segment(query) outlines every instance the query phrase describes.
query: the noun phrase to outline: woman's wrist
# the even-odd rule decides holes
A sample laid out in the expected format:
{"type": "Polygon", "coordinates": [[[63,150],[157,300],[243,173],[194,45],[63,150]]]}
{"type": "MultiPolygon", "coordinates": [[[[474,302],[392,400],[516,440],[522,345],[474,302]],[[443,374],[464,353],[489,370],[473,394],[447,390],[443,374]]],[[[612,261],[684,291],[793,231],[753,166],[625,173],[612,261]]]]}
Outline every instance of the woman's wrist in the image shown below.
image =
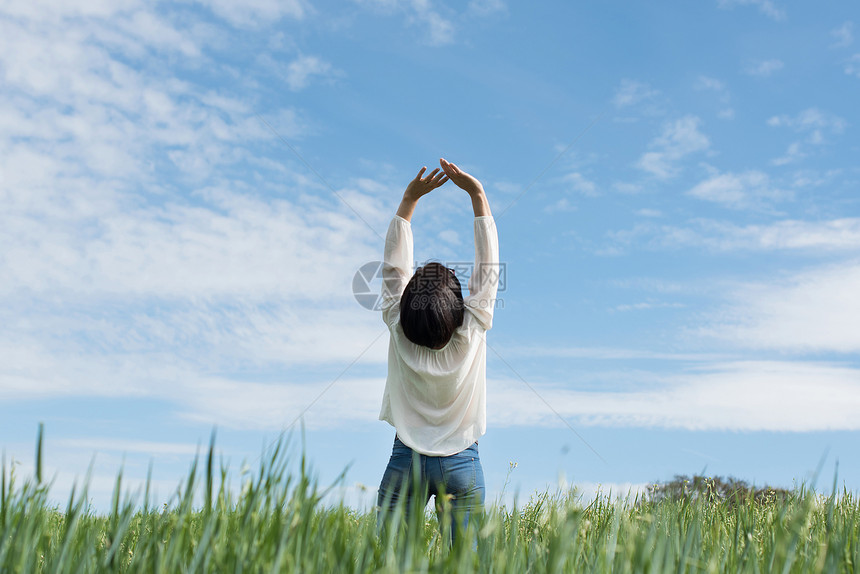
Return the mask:
{"type": "Polygon", "coordinates": [[[406,194],[404,194],[403,198],[396,212],[397,215],[410,222],[419,198],[412,198],[406,194]]]}
{"type": "Polygon", "coordinates": [[[486,216],[490,216],[491,214],[488,200],[482,188],[477,192],[470,194],[473,210],[475,217],[486,216]]]}

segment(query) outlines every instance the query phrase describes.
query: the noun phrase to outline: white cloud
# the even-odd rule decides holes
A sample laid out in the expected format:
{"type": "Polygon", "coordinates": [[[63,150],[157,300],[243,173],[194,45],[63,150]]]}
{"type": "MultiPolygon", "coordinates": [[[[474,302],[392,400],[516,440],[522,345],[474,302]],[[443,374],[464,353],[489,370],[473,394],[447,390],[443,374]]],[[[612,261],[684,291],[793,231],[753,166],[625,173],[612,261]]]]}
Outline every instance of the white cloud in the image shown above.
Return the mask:
{"type": "Polygon", "coordinates": [[[712,77],[700,75],[694,84],[694,89],[701,91],[708,91],[713,92],[718,96],[718,100],[722,108],[718,113],[718,117],[722,119],[732,119],[734,116],[734,110],[730,107],[731,97],[729,91],[724,82],[712,77]]]}
{"type": "MultiPolygon", "coordinates": [[[[506,357],[538,357],[619,361],[620,360],[638,360],[642,359],[668,361],[690,362],[713,361],[725,359],[726,357],[712,353],[690,353],[623,348],[605,347],[551,347],[543,346],[522,346],[501,349],[499,353],[506,357]]],[[[664,293],[676,293],[682,290],[681,286],[667,284],[650,280],[644,281],[627,281],[617,285],[621,287],[630,288],[642,288],[664,293]]],[[[645,382],[652,383],[661,381],[656,375],[650,375],[645,382]]]]}
{"type": "Polygon", "coordinates": [[[782,221],[769,225],[752,225],[743,227],[724,225],[718,228],[723,238],[721,242],[723,249],[747,249],[778,250],[793,249],[836,251],[848,251],[860,249],[860,218],[846,218],[816,222],[789,220],[782,221]]]}
{"type": "Polygon", "coordinates": [[[784,361],[755,362],[710,363],[689,372],[663,378],[660,385],[646,389],[604,392],[570,390],[569,385],[534,385],[537,391],[556,413],[518,380],[488,380],[488,423],[497,426],[542,425],[563,427],[558,414],[575,426],[652,427],[694,430],[775,431],[807,432],[829,430],[860,431],[860,420],[856,415],[860,402],[860,370],[826,364],[784,361]]]}
{"type": "Polygon", "coordinates": [[[846,62],[844,69],[845,74],[855,76],[860,78],[860,53],[852,55],[846,62]]]}
{"type": "MultiPolygon", "coordinates": [[[[354,0],[359,4],[389,13],[395,13],[399,12],[405,14],[407,24],[423,30],[425,43],[435,46],[439,46],[454,43],[456,28],[453,22],[438,11],[439,3],[434,4],[429,0],[407,0],[403,1],[393,0],[354,0]]],[[[475,16],[484,17],[492,11],[498,10],[504,5],[498,1],[488,0],[486,1],[476,1],[467,6],[467,11],[471,11],[475,16]]]]}
{"type": "Polygon", "coordinates": [[[431,10],[417,10],[417,19],[421,25],[426,27],[428,36],[427,38],[428,42],[431,46],[442,46],[454,43],[454,34],[455,30],[453,21],[447,20],[431,10]]]}
{"type": "Polygon", "coordinates": [[[637,303],[617,305],[611,309],[614,311],[623,312],[632,311],[636,311],[671,308],[682,308],[686,306],[686,304],[674,302],[664,302],[646,301],[637,303]]]}
{"type": "Polygon", "coordinates": [[[787,165],[796,162],[809,155],[802,150],[801,142],[793,142],[788,147],[784,155],[774,159],[770,162],[774,165],[779,166],[787,165]]]}
{"type": "MultiPolygon", "coordinates": [[[[145,397],[163,400],[180,412],[206,414],[192,399],[210,373],[252,372],[269,381],[288,364],[294,386],[335,378],[330,365],[342,368],[365,352],[358,363],[384,364],[384,344],[365,349],[384,329],[378,314],[362,309],[352,297],[352,276],[362,263],[380,258],[381,240],[303,166],[293,169],[283,147],[256,116],[244,85],[199,83],[186,67],[207,64],[208,34],[195,35],[169,16],[132,3],[61,3],[56,10],[32,10],[23,5],[17,18],[0,18],[0,73],[5,87],[0,93],[0,244],[0,296],[0,357],[0,396],[6,401],[55,397],[145,397]],[[166,66],[165,54],[181,63],[166,66]]],[[[381,180],[372,190],[359,179],[337,190],[374,229],[383,229],[389,215],[378,198],[390,191],[381,180]]],[[[308,133],[300,111],[286,108],[267,111],[266,119],[282,137],[295,141],[308,133]]],[[[292,4],[251,4],[250,18],[275,18],[292,4]]],[[[242,378],[225,375],[219,381],[242,387],[242,378]]]]}
{"type": "Polygon", "coordinates": [[[715,78],[703,75],[700,75],[697,79],[694,85],[694,89],[699,90],[707,90],[719,92],[724,92],[726,88],[723,82],[715,78]]]}
{"type": "Polygon", "coordinates": [[[594,182],[587,179],[579,172],[574,172],[564,176],[563,179],[565,185],[569,185],[571,189],[585,196],[592,197],[597,196],[597,188],[594,182]]]}
{"type": "Polygon", "coordinates": [[[73,208],[81,214],[53,215],[54,205],[30,199],[3,216],[5,257],[0,267],[9,278],[0,288],[6,294],[23,289],[38,291],[60,289],[95,295],[100,293],[158,297],[227,296],[265,297],[280,293],[303,298],[322,299],[346,292],[345,282],[359,264],[374,257],[375,236],[343,206],[307,206],[284,200],[268,200],[243,195],[240,191],[208,190],[205,206],[182,203],[135,209],[128,199],[100,190],[87,196],[94,201],[73,208]],[[94,235],[80,235],[74,230],[83,225],[93,226],[94,235]],[[24,210],[36,211],[37,217],[28,215],[24,210]]]}
{"type": "Polygon", "coordinates": [[[470,0],[468,7],[468,11],[473,14],[480,17],[484,17],[495,14],[507,12],[507,6],[504,0],[470,0]]]}
{"type": "Polygon", "coordinates": [[[217,15],[238,27],[253,27],[270,24],[286,17],[297,19],[303,19],[308,9],[306,3],[302,0],[248,0],[238,3],[231,0],[195,0],[199,3],[209,8],[217,15]]]}
{"type": "Polygon", "coordinates": [[[659,91],[653,89],[648,85],[644,83],[629,79],[622,79],[621,83],[617,90],[612,100],[614,105],[619,108],[623,108],[633,106],[642,102],[650,101],[658,95],[659,91]]]}
{"type": "Polygon", "coordinates": [[[807,134],[804,142],[792,142],[784,155],[771,161],[775,165],[785,165],[800,160],[808,155],[805,149],[803,143],[814,146],[820,146],[827,142],[826,136],[841,134],[848,123],[842,118],[815,108],[809,108],[794,116],[783,115],[770,117],[766,123],[772,127],[787,127],[798,133],[807,134]]]}
{"type": "Polygon", "coordinates": [[[843,218],[834,220],[814,221],[785,220],[766,225],[753,225],[741,226],[729,223],[703,219],[693,221],[688,227],[668,225],[638,225],[630,230],[613,232],[609,236],[624,244],[644,245],[653,248],[673,248],[704,247],[718,251],[750,250],[755,251],[800,250],[818,253],[827,252],[848,252],[860,250],[860,218],[843,218]]]}
{"type": "Polygon", "coordinates": [[[666,179],[674,176],[679,172],[678,163],[688,155],[708,149],[710,143],[707,137],[699,129],[701,122],[698,117],[689,115],[664,125],[662,134],[649,145],[653,151],[647,152],[641,156],[637,163],[637,167],[661,179],[666,179]]]}
{"type": "Polygon", "coordinates": [[[191,419],[209,424],[216,423],[229,428],[273,430],[283,429],[300,418],[307,428],[335,428],[353,425],[357,422],[377,422],[385,382],[384,378],[359,379],[350,377],[336,382],[326,381],[318,384],[292,383],[268,384],[211,379],[200,380],[194,385],[198,389],[188,397],[189,412],[185,415],[191,419]]]}
{"type": "Polygon", "coordinates": [[[725,9],[743,5],[757,6],[761,13],[776,21],[785,19],[785,11],[779,7],[771,0],[718,0],[718,6],[725,9]]]}
{"type": "Polygon", "coordinates": [[[831,35],[834,39],[833,47],[847,47],[853,44],[854,39],[853,30],[853,22],[849,21],[846,21],[839,27],[832,30],[831,35]]]}
{"type": "Polygon", "coordinates": [[[753,170],[740,173],[728,173],[716,175],[698,184],[686,193],[692,197],[721,204],[727,207],[737,209],[747,209],[753,207],[762,207],[771,202],[789,197],[787,192],[773,188],[766,173],[753,170]]]}
{"type": "Polygon", "coordinates": [[[285,73],[287,83],[291,91],[300,91],[308,86],[312,77],[316,76],[324,78],[331,75],[332,71],[332,66],[327,62],[315,56],[300,56],[291,62],[287,67],[285,73]]]}
{"type": "Polygon", "coordinates": [[[748,64],[744,69],[744,73],[754,76],[763,77],[767,77],[784,68],[784,63],[778,59],[769,59],[748,64]]]}
{"type": "Polygon", "coordinates": [[[52,444],[59,447],[93,452],[104,451],[109,452],[138,453],[154,455],[195,455],[201,451],[201,446],[196,444],[132,440],[98,437],[93,438],[70,438],[53,441],[52,444]]]}
{"type": "Polygon", "coordinates": [[[118,13],[130,11],[143,5],[140,0],[70,0],[59,2],[52,0],[33,0],[29,2],[16,2],[12,1],[4,2],[2,6],[2,12],[11,16],[29,19],[37,18],[54,21],[70,17],[103,18],[111,17],[118,13]]]}
{"type": "Polygon", "coordinates": [[[461,243],[460,238],[458,232],[450,229],[446,229],[438,233],[438,237],[445,242],[453,245],[457,245],[461,243]]]}
{"type": "Polygon", "coordinates": [[[562,198],[548,205],[544,208],[544,212],[551,213],[568,212],[577,211],[577,206],[572,203],[568,198],[562,198]]]}
{"type": "MultiPolygon", "coordinates": [[[[707,362],[696,367],[670,376],[636,370],[637,384],[623,384],[621,390],[604,391],[576,390],[565,384],[531,384],[557,413],[577,425],[679,428],[694,430],[797,431],[834,430],[859,430],[860,422],[855,415],[860,403],[860,370],[826,364],[796,361],[707,362]]],[[[215,421],[228,428],[278,430],[293,422],[300,414],[307,428],[332,428],[377,420],[385,378],[350,378],[335,382],[327,392],[328,385],[242,383],[205,379],[190,389],[188,418],[207,423],[215,421]],[[318,397],[318,402],[304,411],[318,397]]],[[[489,377],[488,382],[488,423],[495,427],[561,425],[555,413],[520,380],[489,377]]]]}
{"type": "MultiPolygon", "coordinates": [[[[245,324],[234,318],[235,326],[216,314],[198,314],[190,324],[188,314],[171,322],[154,320],[139,326],[134,320],[146,321],[147,317],[133,317],[125,323],[115,321],[111,315],[88,317],[80,311],[66,318],[34,318],[32,327],[14,324],[0,340],[0,353],[5,359],[0,371],[0,400],[7,401],[70,397],[144,398],[168,402],[175,413],[212,423],[258,428],[278,428],[289,414],[297,415],[322,389],[350,365],[385,364],[388,334],[377,313],[363,312],[374,320],[358,321],[353,317],[336,320],[333,313],[316,321],[303,317],[285,321],[274,318],[266,325],[245,324]],[[253,405],[265,404],[274,397],[286,401],[266,408],[256,423],[252,415],[253,405]],[[218,412],[219,405],[228,410],[229,401],[250,405],[247,412],[238,407],[232,414],[218,412]],[[240,375],[213,377],[212,372],[250,372],[249,380],[240,375]],[[50,339],[35,330],[48,325],[56,327],[50,339]],[[217,390],[230,399],[207,397],[217,390]],[[260,377],[272,382],[257,382],[260,377]],[[92,324],[79,327],[85,320],[92,324]],[[271,411],[271,417],[262,416],[271,411]]],[[[265,315],[265,309],[255,311],[255,315],[265,315]]],[[[378,403],[381,393],[371,398],[378,403]]]]}
{"type": "Polygon", "coordinates": [[[841,133],[846,126],[846,121],[840,117],[814,107],[803,110],[795,116],[782,115],[769,118],[767,124],[773,127],[788,127],[800,132],[808,132],[818,130],[826,130],[832,133],[841,133]]]}
{"type": "Polygon", "coordinates": [[[641,185],[637,183],[623,182],[614,182],[612,186],[615,190],[621,193],[628,194],[636,194],[642,192],[643,189],[641,185]]]}
{"type": "MultiPolygon", "coordinates": [[[[847,262],[801,272],[782,280],[741,287],[733,292],[728,308],[715,321],[715,325],[703,332],[723,339],[744,348],[767,349],[796,352],[828,352],[855,353],[860,351],[860,298],[860,263],[847,262]]],[[[855,222],[854,237],[848,240],[857,245],[857,231],[855,222]]]]}
{"type": "Polygon", "coordinates": [[[813,187],[820,187],[826,184],[832,184],[836,176],[844,171],[840,169],[833,169],[822,171],[805,169],[795,171],[791,176],[791,180],[792,186],[796,188],[813,187]]]}

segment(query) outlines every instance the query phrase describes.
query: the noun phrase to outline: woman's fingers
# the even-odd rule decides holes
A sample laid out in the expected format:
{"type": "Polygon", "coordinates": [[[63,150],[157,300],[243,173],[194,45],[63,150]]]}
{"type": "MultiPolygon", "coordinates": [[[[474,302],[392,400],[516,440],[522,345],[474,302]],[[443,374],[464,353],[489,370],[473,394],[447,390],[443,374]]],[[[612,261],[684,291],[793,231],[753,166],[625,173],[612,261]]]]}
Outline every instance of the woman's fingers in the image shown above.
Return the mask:
{"type": "Polygon", "coordinates": [[[439,171],[439,168],[437,168],[428,174],[427,179],[428,181],[433,179],[439,171]]]}
{"type": "Polygon", "coordinates": [[[442,185],[448,180],[447,176],[443,174],[441,174],[437,176],[429,183],[435,188],[439,187],[442,185]]]}
{"type": "Polygon", "coordinates": [[[426,166],[425,166],[421,168],[417,175],[415,179],[418,180],[420,180],[421,179],[423,174],[426,170],[426,166]]]}
{"type": "Polygon", "coordinates": [[[447,161],[442,158],[440,158],[440,164],[442,168],[446,173],[446,174],[451,175],[450,165],[447,161]]]}
{"type": "Polygon", "coordinates": [[[440,158],[440,164],[445,172],[450,176],[455,175],[459,175],[460,171],[458,167],[454,164],[447,161],[443,158],[440,158]]]}

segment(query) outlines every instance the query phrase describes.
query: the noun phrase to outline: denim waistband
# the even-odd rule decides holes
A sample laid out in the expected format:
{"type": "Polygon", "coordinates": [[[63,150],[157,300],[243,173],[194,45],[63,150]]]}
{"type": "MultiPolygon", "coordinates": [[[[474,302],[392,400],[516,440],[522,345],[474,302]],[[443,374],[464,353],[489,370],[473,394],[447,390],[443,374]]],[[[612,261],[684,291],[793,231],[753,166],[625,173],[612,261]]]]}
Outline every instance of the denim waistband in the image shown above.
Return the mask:
{"type": "MultiPolygon", "coordinates": [[[[476,441],[461,451],[460,452],[467,450],[473,449],[477,449],[478,445],[478,441],[476,441]]],[[[410,448],[401,441],[398,435],[395,435],[395,440],[394,438],[395,444],[398,443],[408,448],[410,448]]],[[[432,456],[430,455],[424,455],[427,456],[432,456]]],[[[455,453],[453,454],[457,454],[459,453],[455,453]]]]}

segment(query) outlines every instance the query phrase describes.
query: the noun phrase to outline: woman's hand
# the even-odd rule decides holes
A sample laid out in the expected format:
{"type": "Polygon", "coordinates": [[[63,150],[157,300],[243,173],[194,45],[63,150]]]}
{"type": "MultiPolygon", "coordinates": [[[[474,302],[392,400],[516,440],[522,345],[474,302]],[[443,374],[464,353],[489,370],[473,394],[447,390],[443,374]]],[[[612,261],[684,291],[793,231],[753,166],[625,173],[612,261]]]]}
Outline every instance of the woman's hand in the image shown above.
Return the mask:
{"type": "Polygon", "coordinates": [[[422,177],[427,167],[422,167],[417,175],[408,185],[404,194],[404,199],[416,201],[421,197],[444,184],[449,179],[447,175],[438,168],[435,169],[425,177],[422,177]]]}
{"type": "Polygon", "coordinates": [[[484,191],[481,183],[473,176],[463,171],[454,164],[446,161],[445,159],[440,158],[440,164],[444,172],[447,176],[452,181],[459,187],[467,192],[471,196],[480,193],[484,191]]]}
{"type": "Polygon", "coordinates": [[[440,164],[445,174],[459,187],[467,192],[472,200],[473,212],[476,217],[485,216],[491,216],[490,206],[482,185],[476,178],[458,168],[455,164],[448,162],[444,159],[440,158],[440,164]]]}
{"type": "Polygon", "coordinates": [[[400,205],[397,211],[397,215],[410,222],[419,198],[442,185],[449,180],[448,176],[437,168],[425,177],[423,177],[427,167],[422,167],[418,174],[408,185],[405,191],[400,205]]]}

